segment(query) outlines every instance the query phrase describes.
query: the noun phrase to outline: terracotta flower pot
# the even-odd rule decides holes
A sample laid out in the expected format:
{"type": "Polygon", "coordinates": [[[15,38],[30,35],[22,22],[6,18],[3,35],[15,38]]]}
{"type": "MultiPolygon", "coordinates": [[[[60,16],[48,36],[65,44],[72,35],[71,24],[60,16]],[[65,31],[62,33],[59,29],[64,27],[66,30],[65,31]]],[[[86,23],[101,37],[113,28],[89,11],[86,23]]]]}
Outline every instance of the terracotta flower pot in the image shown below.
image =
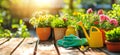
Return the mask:
{"type": "Polygon", "coordinates": [[[106,42],[106,46],[108,50],[108,51],[115,52],[120,52],[120,42],[112,42],[106,41],[105,44],[106,42]]]}
{"type": "Polygon", "coordinates": [[[61,39],[65,36],[66,28],[54,28],[54,34],[55,40],[57,40],[61,39]]]}
{"type": "Polygon", "coordinates": [[[105,30],[104,29],[100,29],[100,30],[102,33],[103,44],[105,44],[106,37],[105,36],[105,30]]]}
{"type": "Polygon", "coordinates": [[[103,44],[105,44],[106,36],[105,35],[105,31],[109,31],[110,30],[100,29],[101,33],[102,32],[103,44]]]}
{"type": "Polygon", "coordinates": [[[49,37],[51,32],[51,28],[49,27],[45,28],[36,28],[36,32],[40,40],[40,41],[44,41],[48,40],[49,37]]]}

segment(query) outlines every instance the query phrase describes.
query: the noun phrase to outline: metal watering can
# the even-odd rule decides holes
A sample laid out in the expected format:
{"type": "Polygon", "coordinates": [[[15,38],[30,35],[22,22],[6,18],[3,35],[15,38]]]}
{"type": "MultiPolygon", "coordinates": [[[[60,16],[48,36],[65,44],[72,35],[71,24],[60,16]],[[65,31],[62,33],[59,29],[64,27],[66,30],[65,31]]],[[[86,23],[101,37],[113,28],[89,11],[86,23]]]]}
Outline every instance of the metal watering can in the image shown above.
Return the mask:
{"type": "Polygon", "coordinates": [[[103,47],[103,43],[102,34],[101,32],[97,27],[93,26],[90,28],[90,36],[88,35],[82,23],[83,22],[79,22],[77,23],[80,27],[81,25],[81,29],[82,28],[87,39],[90,47],[96,48],[101,47],[103,47]],[[96,29],[98,31],[93,31],[93,29],[96,29]]]}

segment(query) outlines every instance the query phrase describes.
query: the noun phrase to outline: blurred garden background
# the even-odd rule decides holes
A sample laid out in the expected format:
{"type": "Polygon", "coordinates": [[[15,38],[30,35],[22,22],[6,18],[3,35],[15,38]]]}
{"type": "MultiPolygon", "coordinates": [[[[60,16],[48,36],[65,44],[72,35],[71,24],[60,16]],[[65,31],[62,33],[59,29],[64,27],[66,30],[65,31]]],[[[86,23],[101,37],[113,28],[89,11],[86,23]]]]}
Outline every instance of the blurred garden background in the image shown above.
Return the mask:
{"type": "Polygon", "coordinates": [[[86,10],[90,8],[92,8],[94,12],[95,11],[99,11],[97,10],[102,9],[106,12],[110,10],[112,10],[112,5],[115,4],[120,4],[120,0],[0,0],[0,36],[3,37],[8,37],[14,33],[15,36],[20,36],[18,35],[25,37],[29,36],[30,34],[29,35],[28,31],[33,30],[34,30],[33,24],[32,26],[29,22],[29,21],[36,11],[37,12],[41,11],[54,15],[63,16],[67,15],[71,16],[77,13],[74,12],[86,13],[86,10]]]}

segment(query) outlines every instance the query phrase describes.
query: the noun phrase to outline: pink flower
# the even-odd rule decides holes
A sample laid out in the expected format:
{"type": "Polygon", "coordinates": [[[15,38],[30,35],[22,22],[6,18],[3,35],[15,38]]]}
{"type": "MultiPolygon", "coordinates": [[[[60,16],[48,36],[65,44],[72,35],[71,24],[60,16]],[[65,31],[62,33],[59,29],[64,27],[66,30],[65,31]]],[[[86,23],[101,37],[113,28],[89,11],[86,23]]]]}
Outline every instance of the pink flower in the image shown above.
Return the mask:
{"type": "Polygon", "coordinates": [[[111,19],[107,16],[105,16],[105,20],[109,21],[111,19]]]}
{"type": "Polygon", "coordinates": [[[98,17],[100,17],[100,22],[109,21],[111,19],[109,17],[103,14],[102,14],[98,17]]]}
{"type": "Polygon", "coordinates": [[[100,15],[100,22],[106,21],[105,20],[105,15],[100,15]]]}
{"type": "Polygon", "coordinates": [[[67,18],[63,18],[63,21],[66,22],[67,20],[67,18]]]}
{"type": "Polygon", "coordinates": [[[115,19],[110,19],[110,24],[113,24],[114,26],[118,26],[118,21],[115,19]]]}
{"type": "Polygon", "coordinates": [[[92,8],[89,8],[87,11],[88,15],[89,14],[93,12],[92,8]]]}
{"type": "Polygon", "coordinates": [[[101,9],[99,10],[98,10],[97,14],[99,15],[103,14],[103,10],[101,9]]]}
{"type": "Polygon", "coordinates": [[[106,19],[105,20],[105,15],[101,15],[99,16],[100,18],[100,22],[104,22],[106,19]]]}

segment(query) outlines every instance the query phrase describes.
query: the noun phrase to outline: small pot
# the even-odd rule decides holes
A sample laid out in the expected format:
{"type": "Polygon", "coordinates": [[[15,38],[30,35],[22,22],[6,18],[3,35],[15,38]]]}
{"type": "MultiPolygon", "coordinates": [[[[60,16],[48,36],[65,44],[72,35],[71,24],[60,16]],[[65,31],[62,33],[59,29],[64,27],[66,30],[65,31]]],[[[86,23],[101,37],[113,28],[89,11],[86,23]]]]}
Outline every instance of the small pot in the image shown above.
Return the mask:
{"type": "Polygon", "coordinates": [[[49,27],[45,27],[47,28],[36,28],[36,32],[41,42],[42,41],[47,41],[49,37],[51,32],[51,28],[49,27]]]}
{"type": "Polygon", "coordinates": [[[61,39],[65,36],[66,28],[54,28],[54,36],[55,40],[57,40],[61,39]]]}
{"type": "Polygon", "coordinates": [[[116,52],[120,52],[120,42],[113,42],[105,41],[107,49],[109,50],[107,51],[116,52]]]}

